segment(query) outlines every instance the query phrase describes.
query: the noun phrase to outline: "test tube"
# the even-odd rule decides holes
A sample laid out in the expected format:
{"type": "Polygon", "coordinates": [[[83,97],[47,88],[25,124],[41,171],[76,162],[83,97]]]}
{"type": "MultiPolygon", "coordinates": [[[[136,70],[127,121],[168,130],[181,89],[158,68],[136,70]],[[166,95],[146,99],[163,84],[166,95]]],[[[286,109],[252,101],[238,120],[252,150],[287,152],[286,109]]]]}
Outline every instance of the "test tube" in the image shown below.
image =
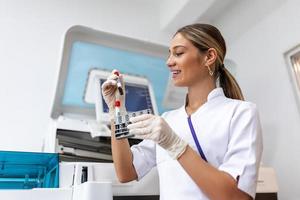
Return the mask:
{"type": "Polygon", "coordinates": [[[117,71],[113,73],[118,76],[117,81],[116,79],[117,83],[117,87],[120,94],[121,95],[123,95],[123,90],[121,82],[119,76],[119,72],[118,73],[117,71]]]}
{"type": "Polygon", "coordinates": [[[116,100],[118,101],[115,101],[115,133],[116,139],[121,133],[121,129],[120,124],[122,120],[121,118],[120,107],[120,101],[116,100]]]}
{"type": "Polygon", "coordinates": [[[122,119],[120,110],[121,102],[118,100],[116,100],[115,103],[115,120],[116,124],[118,124],[122,123],[122,119]]]}

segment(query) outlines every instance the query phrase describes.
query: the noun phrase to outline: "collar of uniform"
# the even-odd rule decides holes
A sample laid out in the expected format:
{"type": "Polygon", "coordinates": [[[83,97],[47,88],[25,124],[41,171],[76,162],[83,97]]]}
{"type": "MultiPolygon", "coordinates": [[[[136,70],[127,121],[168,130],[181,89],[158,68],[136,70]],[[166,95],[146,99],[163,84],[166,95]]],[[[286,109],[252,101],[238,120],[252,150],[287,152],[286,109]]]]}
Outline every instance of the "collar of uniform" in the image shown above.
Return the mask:
{"type": "MultiPolygon", "coordinates": [[[[222,88],[220,87],[218,87],[214,89],[208,94],[207,101],[207,102],[219,96],[225,96],[222,88]]],[[[186,96],[184,104],[186,107],[187,102],[188,94],[186,94],[186,96]]]]}
{"type": "Polygon", "coordinates": [[[222,88],[220,87],[218,87],[214,89],[208,94],[207,101],[210,101],[215,98],[221,96],[225,96],[222,88]]]}

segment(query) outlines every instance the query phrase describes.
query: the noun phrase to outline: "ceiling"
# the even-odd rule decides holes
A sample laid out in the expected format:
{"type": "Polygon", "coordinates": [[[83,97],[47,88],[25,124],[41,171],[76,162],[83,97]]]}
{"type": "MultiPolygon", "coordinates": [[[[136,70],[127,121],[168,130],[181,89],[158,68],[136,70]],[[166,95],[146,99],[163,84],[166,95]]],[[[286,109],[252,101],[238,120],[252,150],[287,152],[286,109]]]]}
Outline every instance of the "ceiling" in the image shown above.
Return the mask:
{"type": "MultiPolygon", "coordinates": [[[[181,0],[177,1],[171,0],[164,0],[159,2],[160,19],[160,23],[161,29],[165,31],[172,32],[182,26],[194,22],[201,22],[212,23],[226,11],[228,7],[232,5],[236,0],[181,0]]],[[[153,2],[158,3],[157,0],[153,2]]]]}

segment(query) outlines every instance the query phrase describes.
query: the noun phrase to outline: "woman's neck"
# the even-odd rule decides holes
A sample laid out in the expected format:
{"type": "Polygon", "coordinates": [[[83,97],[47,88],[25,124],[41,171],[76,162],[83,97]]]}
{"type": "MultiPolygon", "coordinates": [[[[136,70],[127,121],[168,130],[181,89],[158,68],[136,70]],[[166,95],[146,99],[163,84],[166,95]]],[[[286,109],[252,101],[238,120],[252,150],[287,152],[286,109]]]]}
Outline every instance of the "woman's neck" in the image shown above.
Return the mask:
{"type": "Polygon", "coordinates": [[[188,115],[191,115],[193,113],[207,101],[208,94],[214,89],[216,88],[216,84],[215,83],[211,81],[207,81],[206,83],[193,84],[195,85],[189,87],[188,90],[187,102],[186,107],[186,111],[188,115]]]}

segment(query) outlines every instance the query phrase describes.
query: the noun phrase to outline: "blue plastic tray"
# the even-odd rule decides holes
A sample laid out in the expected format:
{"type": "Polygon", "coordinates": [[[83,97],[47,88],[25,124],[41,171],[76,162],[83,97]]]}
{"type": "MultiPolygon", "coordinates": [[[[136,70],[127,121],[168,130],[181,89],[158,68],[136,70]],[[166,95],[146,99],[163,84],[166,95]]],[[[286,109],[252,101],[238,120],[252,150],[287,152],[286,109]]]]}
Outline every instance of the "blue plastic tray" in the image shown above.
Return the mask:
{"type": "Polygon", "coordinates": [[[4,151],[0,151],[0,189],[21,189],[44,188],[55,188],[59,187],[59,159],[58,154],[52,153],[44,153],[22,152],[4,151]]]}

